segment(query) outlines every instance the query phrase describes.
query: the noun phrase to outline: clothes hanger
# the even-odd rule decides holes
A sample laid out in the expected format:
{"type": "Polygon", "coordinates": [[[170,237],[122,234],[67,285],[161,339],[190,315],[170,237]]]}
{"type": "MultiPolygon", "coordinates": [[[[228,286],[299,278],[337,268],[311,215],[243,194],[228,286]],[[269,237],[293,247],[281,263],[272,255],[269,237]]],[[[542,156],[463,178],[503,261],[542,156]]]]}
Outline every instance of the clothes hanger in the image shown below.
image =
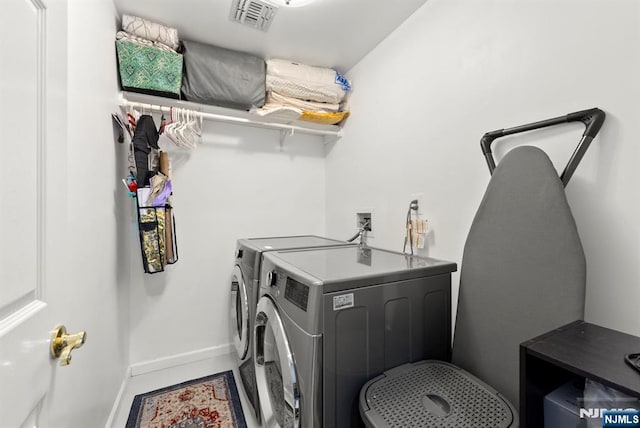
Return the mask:
{"type": "Polygon", "coordinates": [[[185,135],[185,130],[187,125],[186,122],[186,112],[183,108],[179,110],[180,116],[179,126],[176,129],[176,136],[180,143],[180,147],[185,148],[189,148],[189,142],[185,135]]]}
{"type": "Polygon", "coordinates": [[[178,125],[177,110],[174,115],[174,108],[170,106],[170,120],[169,124],[165,128],[165,133],[167,133],[167,137],[177,146],[179,147],[180,143],[176,135],[176,128],[178,125]]]}
{"type": "Polygon", "coordinates": [[[194,116],[192,110],[186,110],[186,117],[187,115],[185,130],[184,128],[183,134],[188,143],[189,148],[195,148],[195,141],[197,137],[195,130],[195,121],[194,116]]]}

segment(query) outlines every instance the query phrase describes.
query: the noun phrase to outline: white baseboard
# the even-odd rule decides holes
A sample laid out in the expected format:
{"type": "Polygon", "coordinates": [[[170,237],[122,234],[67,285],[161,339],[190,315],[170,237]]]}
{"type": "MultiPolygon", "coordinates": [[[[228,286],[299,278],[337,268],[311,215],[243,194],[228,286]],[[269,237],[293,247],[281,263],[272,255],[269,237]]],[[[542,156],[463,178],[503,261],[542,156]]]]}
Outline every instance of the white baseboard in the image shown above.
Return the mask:
{"type": "Polygon", "coordinates": [[[131,377],[143,374],[174,367],[203,360],[230,353],[232,350],[232,344],[226,344],[217,346],[205,348],[193,351],[141,362],[130,365],[131,377]]]}
{"type": "Polygon", "coordinates": [[[117,412],[120,406],[120,403],[129,383],[129,379],[131,378],[131,367],[128,367],[125,371],[123,379],[110,413],[105,425],[105,428],[112,428],[114,423],[117,412]]]}

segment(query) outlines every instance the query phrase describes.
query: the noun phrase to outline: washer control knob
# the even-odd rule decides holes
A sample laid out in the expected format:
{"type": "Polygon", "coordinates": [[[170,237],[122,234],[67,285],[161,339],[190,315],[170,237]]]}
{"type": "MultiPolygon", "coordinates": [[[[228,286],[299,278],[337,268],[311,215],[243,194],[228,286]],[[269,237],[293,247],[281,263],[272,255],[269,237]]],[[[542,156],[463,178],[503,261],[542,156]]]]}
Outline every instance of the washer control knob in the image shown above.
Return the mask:
{"type": "Polygon", "coordinates": [[[267,277],[267,284],[272,287],[276,286],[277,282],[277,274],[275,270],[271,270],[273,271],[268,272],[267,277]]]}
{"type": "Polygon", "coordinates": [[[236,252],[236,258],[242,258],[243,256],[243,250],[241,249],[237,249],[236,252]]]}

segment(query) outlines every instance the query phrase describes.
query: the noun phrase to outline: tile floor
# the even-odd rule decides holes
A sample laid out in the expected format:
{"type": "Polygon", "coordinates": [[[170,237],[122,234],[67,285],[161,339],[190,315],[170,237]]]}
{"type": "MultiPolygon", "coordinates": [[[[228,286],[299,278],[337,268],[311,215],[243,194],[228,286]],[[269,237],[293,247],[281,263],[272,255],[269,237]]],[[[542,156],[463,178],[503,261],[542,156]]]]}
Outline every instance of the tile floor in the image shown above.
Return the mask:
{"type": "Polygon", "coordinates": [[[244,415],[248,428],[259,428],[260,426],[257,422],[242,388],[236,362],[231,353],[209,359],[149,373],[138,375],[131,378],[123,395],[111,428],[124,428],[126,423],[133,400],[136,395],[182,382],[228,370],[233,370],[236,384],[241,399],[244,415]]]}

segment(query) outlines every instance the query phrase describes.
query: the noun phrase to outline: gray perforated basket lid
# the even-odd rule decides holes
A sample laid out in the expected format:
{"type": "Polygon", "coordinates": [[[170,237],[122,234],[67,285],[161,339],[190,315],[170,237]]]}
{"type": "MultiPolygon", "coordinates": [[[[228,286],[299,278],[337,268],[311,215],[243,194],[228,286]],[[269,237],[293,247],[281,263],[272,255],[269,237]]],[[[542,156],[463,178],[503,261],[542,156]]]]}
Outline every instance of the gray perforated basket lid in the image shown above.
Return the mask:
{"type": "Polygon", "coordinates": [[[360,409],[367,426],[379,428],[385,427],[394,428],[422,427],[437,428],[512,428],[518,426],[517,415],[513,406],[495,390],[469,373],[449,363],[438,361],[428,360],[395,368],[370,381],[363,387],[360,397],[360,409]]]}

